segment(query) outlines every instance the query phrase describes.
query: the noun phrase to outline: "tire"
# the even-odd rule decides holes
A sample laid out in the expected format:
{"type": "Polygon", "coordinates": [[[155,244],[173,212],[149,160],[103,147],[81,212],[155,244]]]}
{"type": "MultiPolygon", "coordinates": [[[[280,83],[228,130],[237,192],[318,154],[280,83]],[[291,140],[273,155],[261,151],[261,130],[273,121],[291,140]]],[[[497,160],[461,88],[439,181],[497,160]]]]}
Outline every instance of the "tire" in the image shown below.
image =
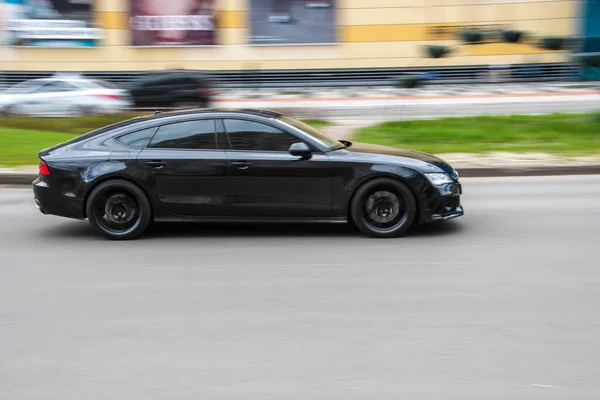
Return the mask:
{"type": "Polygon", "coordinates": [[[94,188],[88,198],[86,205],[86,214],[92,227],[103,236],[113,240],[129,240],[137,237],[146,231],[152,220],[152,211],[150,203],[146,195],[137,185],[125,180],[116,179],[103,182],[94,188]]]}
{"type": "Polygon", "coordinates": [[[397,237],[405,233],[411,226],[417,214],[417,206],[415,198],[411,191],[405,184],[389,178],[379,178],[367,182],[357,189],[351,201],[350,208],[351,219],[361,232],[370,237],[381,238],[397,237]]]}

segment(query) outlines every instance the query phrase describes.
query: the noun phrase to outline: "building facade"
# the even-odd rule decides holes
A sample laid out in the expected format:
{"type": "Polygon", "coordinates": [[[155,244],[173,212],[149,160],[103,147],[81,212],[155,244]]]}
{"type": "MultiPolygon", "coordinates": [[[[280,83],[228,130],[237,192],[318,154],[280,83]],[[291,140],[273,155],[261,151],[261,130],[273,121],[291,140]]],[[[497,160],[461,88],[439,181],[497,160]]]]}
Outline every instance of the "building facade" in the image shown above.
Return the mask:
{"type": "Polygon", "coordinates": [[[492,43],[470,46],[459,46],[451,57],[430,60],[423,55],[423,44],[459,44],[455,32],[464,29],[518,29],[540,36],[569,36],[581,34],[583,6],[579,0],[315,0],[169,0],[168,4],[179,4],[181,9],[169,12],[177,14],[171,16],[160,14],[161,0],[75,0],[78,5],[89,5],[89,17],[84,8],[78,9],[53,2],[58,10],[66,9],[74,17],[54,16],[56,22],[31,25],[53,15],[38,10],[36,16],[22,11],[27,0],[0,0],[3,7],[3,42],[0,52],[0,69],[10,71],[131,71],[181,68],[209,70],[247,70],[398,67],[507,64],[564,61],[564,55],[546,51],[529,44],[492,43]],[[78,37],[63,44],[59,39],[70,35],[78,37]]]}

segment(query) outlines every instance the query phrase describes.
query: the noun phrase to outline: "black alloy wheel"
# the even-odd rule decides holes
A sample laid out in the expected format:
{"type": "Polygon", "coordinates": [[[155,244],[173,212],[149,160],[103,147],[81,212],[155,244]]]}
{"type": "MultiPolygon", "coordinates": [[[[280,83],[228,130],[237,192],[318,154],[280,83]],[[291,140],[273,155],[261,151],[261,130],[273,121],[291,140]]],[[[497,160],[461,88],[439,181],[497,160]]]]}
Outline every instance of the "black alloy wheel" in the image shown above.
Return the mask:
{"type": "Polygon", "coordinates": [[[93,190],[88,199],[86,206],[87,216],[93,228],[106,237],[117,240],[125,240],[134,238],[142,234],[147,228],[151,221],[151,210],[150,203],[141,189],[131,182],[122,180],[112,180],[101,183],[93,190]]]}
{"type": "Polygon", "coordinates": [[[405,185],[392,179],[383,178],[369,181],[358,189],[352,201],[351,208],[351,215],[354,222],[364,234],[371,237],[386,238],[399,236],[406,232],[412,224],[417,212],[416,202],[412,193],[405,185]]]}

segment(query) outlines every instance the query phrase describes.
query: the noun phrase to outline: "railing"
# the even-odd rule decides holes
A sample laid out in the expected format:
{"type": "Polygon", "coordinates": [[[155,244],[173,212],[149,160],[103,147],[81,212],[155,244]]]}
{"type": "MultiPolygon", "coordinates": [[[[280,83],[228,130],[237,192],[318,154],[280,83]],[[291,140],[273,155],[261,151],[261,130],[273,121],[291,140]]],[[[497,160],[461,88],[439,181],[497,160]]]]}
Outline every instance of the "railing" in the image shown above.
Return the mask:
{"type": "MultiPolygon", "coordinates": [[[[430,84],[436,84],[504,82],[565,81],[578,79],[577,67],[569,63],[542,63],[533,64],[465,66],[407,68],[332,69],[312,70],[252,70],[230,71],[198,71],[214,78],[219,87],[234,88],[332,87],[339,86],[388,86],[393,84],[396,79],[404,75],[422,74],[430,84]]],[[[52,76],[54,72],[14,71],[0,71],[0,87],[5,88],[26,80],[52,76]]],[[[82,76],[110,81],[117,84],[124,85],[135,78],[143,75],[147,72],[84,72],[82,76]]]]}

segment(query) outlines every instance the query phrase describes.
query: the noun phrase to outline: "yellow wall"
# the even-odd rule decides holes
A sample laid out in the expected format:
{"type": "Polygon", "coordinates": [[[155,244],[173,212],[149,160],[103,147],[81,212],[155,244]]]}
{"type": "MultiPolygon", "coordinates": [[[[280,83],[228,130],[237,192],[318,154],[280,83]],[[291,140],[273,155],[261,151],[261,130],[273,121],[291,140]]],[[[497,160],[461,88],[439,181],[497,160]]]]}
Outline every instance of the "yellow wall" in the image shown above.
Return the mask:
{"type": "Polygon", "coordinates": [[[560,54],[546,53],[532,46],[496,43],[473,46],[460,46],[453,57],[434,60],[423,57],[422,44],[453,44],[457,42],[449,37],[432,35],[430,27],[443,25],[458,26],[469,25],[496,24],[532,32],[538,35],[571,35],[576,33],[578,12],[576,0],[370,0],[338,0],[336,9],[338,45],[256,46],[248,45],[246,39],[249,35],[246,14],[250,0],[216,0],[219,12],[218,45],[210,47],[170,48],[129,48],[129,33],[127,29],[127,0],[95,0],[97,24],[105,30],[101,47],[64,49],[0,47],[0,70],[114,71],[174,68],[228,70],[262,69],[344,68],[461,65],[560,61],[565,58],[560,54]]]}

